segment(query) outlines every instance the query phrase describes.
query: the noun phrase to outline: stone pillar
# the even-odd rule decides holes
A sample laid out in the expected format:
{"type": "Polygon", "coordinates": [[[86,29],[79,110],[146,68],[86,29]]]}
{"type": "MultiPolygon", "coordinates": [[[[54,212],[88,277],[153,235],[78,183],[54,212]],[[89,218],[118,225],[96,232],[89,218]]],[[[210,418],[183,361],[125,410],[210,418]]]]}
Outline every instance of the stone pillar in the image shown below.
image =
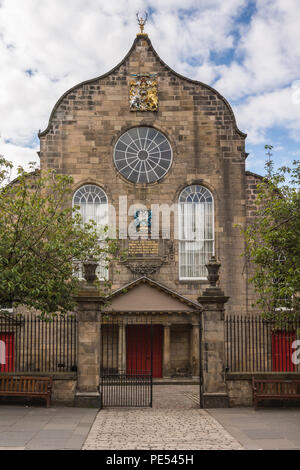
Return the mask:
{"type": "Polygon", "coordinates": [[[192,326],[190,334],[190,366],[192,377],[192,378],[197,379],[199,379],[199,363],[200,359],[199,350],[200,341],[199,334],[199,323],[193,323],[192,326]]]}
{"type": "Polygon", "coordinates": [[[226,387],[225,374],[226,361],[225,352],[224,306],[230,297],[226,297],[220,288],[216,287],[216,283],[219,277],[218,272],[220,264],[216,262],[215,258],[212,258],[207,266],[209,273],[208,278],[211,284],[197,300],[203,308],[202,319],[202,333],[201,344],[202,366],[202,379],[203,404],[204,408],[229,407],[229,401],[226,387]],[[215,271],[212,275],[211,271],[215,271]]]}
{"type": "Polygon", "coordinates": [[[97,289],[88,285],[83,287],[75,298],[77,305],[78,332],[77,353],[77,385],[74,402],[75,406],[92,407],[100,408],[99,382],[100,380],[100,321],[101,316],[100,311],[100,305],[101,299],[98,295],[97,289]]]}
{"type": "Polygon", "coordinates": [[[164,329],[164,333],[163,352],[163,377],[166,378],[170,378],[171,374],[170,353],[170,329],[171,323],[167,323],[163,325],[164,329]]]}
{"type": "Polygon", "coordinates": [[[126,373],[126,326],[127,325],[122,322],[119,326],[118,335],[119,333],[118,340],[118,366],[119,374],[124,373],[126,373]]]}

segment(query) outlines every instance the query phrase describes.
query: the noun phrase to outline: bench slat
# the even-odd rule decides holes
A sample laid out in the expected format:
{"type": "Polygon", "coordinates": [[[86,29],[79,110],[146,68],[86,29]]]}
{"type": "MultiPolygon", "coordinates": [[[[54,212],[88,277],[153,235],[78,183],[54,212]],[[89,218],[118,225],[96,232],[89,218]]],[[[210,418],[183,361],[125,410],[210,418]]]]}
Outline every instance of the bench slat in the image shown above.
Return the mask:
{"type": "Polygon", "coordinates": [[[33,396],[38,397],[36,396],[42,397],[46,399],[47,407],[51,406],[50,405],[52,386],[52,382],[53,382],[51,377],[46,377],[10,376],[0,376],[0,396],[26,396],[28,397],[33,396]]]}
{"type": "Polygon", "coordinates": [[[300,380],[283,380],[278,379],[274,380],[263,380],[252,378],[253,395],[253,399],[255,407],[257,410],[258,401],[262,399],[274,399],[278,400],[285,399],[300,399],[300,380]]]}

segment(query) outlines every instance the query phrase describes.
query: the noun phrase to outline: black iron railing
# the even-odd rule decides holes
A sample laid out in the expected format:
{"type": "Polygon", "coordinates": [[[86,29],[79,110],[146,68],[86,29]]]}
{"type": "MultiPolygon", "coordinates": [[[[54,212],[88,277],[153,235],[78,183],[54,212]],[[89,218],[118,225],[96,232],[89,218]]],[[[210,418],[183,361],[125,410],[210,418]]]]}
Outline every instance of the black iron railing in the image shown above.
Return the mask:
{"type": "Polygon", "coordinates": [[[126,371],[123,375],[122,373],[116,374],[103,374],[101,377],[102,405],[104,407],[140,407],[151,406],[152,402],[152,378],[151,371],[133,371],[135,372],[126,371]]]}
{"type": "MultiPolygon", "coordinates": [[[[153,340],[154,334],[159,335],[161,332],[161,326],[152,324],[151,317],[150,319],[142,315],[138,317],[133,316],[124,320],[121,318],[110,316],[103,316],[101,327],[101,346],[100,385],[101,403],[102,407],[145,407],[152,406],[153,348],[153,340]]],[[[162,372],[160,362],[161,356],[156,358],[154,371],[160,376],[162,372]]]]}
{"type": "Polygon", "coordinates": [[[77,322],[75,316],[71,315],[56,316],[49,320],[45,320],[36,315],[6,315],[0,313],[0,372],[3,373],[63,372],[71,372],[76,371],[77,322]]]}
{"type": "Polygon", "coordinates": [[[237,316],[228,316],[225,320],[225,340],[227,371],[230,372],[300,372],[300,321],[267,321],[259,317],[237,316]]]}

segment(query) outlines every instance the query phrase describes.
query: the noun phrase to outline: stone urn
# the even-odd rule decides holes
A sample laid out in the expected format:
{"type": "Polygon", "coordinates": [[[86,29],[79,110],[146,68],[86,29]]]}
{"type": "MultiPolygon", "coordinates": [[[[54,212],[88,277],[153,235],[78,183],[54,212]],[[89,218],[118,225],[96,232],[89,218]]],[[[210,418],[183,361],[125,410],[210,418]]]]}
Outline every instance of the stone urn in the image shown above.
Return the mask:
{"type": "Polygon", "coordinates": [[[221,265],[217,260],[215,256],[212,256],[209,261],[208,264],[205,265],[207,269],[208,273],[207,278],[209,282],[211,287],[216,287],[216,284],[219,279],[219,270],[221,265]]]}
{"type": "Polygon", "coordinates": [[[84,277],[87,282],[87,283],[91,284],[95,281],[97,277],[96,274],[96,270],[98,265],[97,261],[91,258],[91,259],[88,260],[84,262],[83,261],[84,277]]]}
{"type": "Polygon", "coordinates": [[[216,286],[217,282],[219,279],[219,270],[221,265],[217,260],[215,256],[212,256],[208,263],[205,265],[207,269],[208,273],[207,278],[209,282],[210,285],[205,289],[202,295],[198,298],[198,302],[201,303],[203,298],[208,296],[213,297],[217,296],[218,297],[224,297],[224,293],[223,292],[220,288],[216,286]]]}

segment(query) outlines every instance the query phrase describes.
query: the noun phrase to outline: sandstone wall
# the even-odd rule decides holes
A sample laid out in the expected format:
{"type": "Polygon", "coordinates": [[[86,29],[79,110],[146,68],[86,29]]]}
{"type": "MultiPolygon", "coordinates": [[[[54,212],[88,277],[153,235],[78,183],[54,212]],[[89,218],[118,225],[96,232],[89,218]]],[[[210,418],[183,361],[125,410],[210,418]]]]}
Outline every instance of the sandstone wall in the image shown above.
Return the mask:
{"type": "MultiPolygon", "coordinates": [[[[154,51],[150,42],[144,35],[136,39],[130,52],[122,63],[109,73],[99,78],[80,84],[65,94],[55,107],[46,130],[40,133],[41,147],[40,157],[42,169],[53,168],[60,172],[67,173],[74,177],[74,191],[85,183],[97,184],[104,189],[110,202],[114,205],[118,215],[119,195],[128,195],[128,205],[139,202],[149,207],[153,203],[170,204],[177,202],[180,191],[189,184],[200,183],[212,191],[215,202],[215,253],[222,263],[221,274],[221,286],[230,298],[227,309],[229,313],[246,313],[246,280],[243,260],[240,256],[244,247],[243,240],[236,224],[246,224],[245,159],[244,134],[238,130],[230,107],[221,95],[206,85],[181,77],[164,64],[154,51]],[[113,161],[113,152],[116,141],[123,132],[134,126],[151,126],[163,132],[170,141],[173,151],[173,162],[170,170],[164,178],[157,183],[135,185],[127,181],[116,171],[113,161]],[[144,72],[158,73],[159,108],[158,112],[132,112],[129,108],[129,86],[132,74],[144,72]]],[[[175,239],[173,259],[150,277],[195,300],[201,291],[200,281],[180,281],[178,274],[178,244],[175,239]]],[[[113,281],[113,287],[117,288],[133,280],[134,276],[124,265],[110,268],[110,277],[113,281]]]]}

